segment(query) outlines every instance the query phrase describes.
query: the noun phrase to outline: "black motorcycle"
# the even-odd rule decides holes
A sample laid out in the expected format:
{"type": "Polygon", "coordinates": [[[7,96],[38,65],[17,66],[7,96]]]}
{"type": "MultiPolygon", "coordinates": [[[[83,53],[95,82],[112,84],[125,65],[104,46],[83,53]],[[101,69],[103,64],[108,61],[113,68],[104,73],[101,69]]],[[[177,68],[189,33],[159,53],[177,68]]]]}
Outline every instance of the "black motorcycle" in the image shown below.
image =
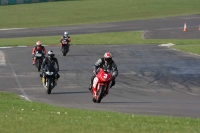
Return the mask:
{"type": "Polygon", "coordinates": [[[48,89],[46,90],[47,94],[51,94],[52,89],[57,85],[57,80],[56,76],[57,78],[57,73],[55,69],[54,65],[51,64],[47,64],[44,68],[42,74],[42,83],[45,89],[48,89]]]}
{"type": "Polygon", "coordinates": [[[69,42],[66,40],[68,39],[62,41],[62,50],[63,56],[67,56],[66,55],[69,51],[69,42]]]}
{"type": "Polygon", "coordinates": [[[38,71],[40,71],[42,63],[44,58],[44,54],[43,54],[42,50],[38,50],[37,52],[36,50],[34,57],[36,57],[36,61],[35,65],[38,71]]]}

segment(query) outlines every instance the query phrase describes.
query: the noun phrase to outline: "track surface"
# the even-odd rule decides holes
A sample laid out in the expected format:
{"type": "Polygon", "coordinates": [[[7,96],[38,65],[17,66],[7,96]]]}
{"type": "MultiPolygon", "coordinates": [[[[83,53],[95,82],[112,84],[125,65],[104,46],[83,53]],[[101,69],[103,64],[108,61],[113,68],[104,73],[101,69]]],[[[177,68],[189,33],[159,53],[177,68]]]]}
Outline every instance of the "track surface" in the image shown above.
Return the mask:
{"type": "MultiPolygon", "coordinates": [[[[199,80],[200,76],[200,58],[199,56],[178,51],[165,47],[160,47],[156,45],[126,45],[122,46],[118,45],[101,45],[90,46],[86,45],[82,46],[75,45],[71,47],[68,57],[62,57],[59,47],[53,46],[46,47],[47,50],[54,50],[59,61],[60,65],[60,74],[61,76],[58,82],[58,86],[55,87],[51,95],[46,94],[45,90],[42,86],[39,74],[34,66],[32,66],[31,53],[32,47],[21,48],[1,49],[5,55],[6,65],[0,65],[0,84],[1,86],[0,91],[4,91],[13,92],[17,94],[26,96],[29,100],[48,103],[60,106],[88,109],[114,111],[129,113],[173,116],[196,117],[200,117],[200,88],[199,90],[200,82],[199,80]],[[118,66],[119,71],[119,75],[117,79],[117,84],[111,89],[109,94],[102,101],[102,103],[98,104],[92,102],[92,95],[87,89],[94,63],[98,58],[102,57],[103,53],[107,51],[113,53],[114,59],[118,66]]],[[[15,30],[9,32],[15,37],[12,33],[17,31],[15,30]]],[[[129,28],[127,27],[124,24],[124,29],[129,28]]],[[[48,35],[49,31],[45,34],[48,35]]]]}

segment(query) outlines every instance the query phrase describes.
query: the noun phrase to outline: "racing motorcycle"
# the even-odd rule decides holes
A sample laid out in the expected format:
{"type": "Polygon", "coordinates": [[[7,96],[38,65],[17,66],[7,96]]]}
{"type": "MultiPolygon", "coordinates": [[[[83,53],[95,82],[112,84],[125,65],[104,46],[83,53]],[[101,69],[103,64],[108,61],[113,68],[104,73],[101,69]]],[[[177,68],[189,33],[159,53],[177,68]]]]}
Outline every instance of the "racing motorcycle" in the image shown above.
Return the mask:
{"type": "Polygon", "coordinates": [[[92,101],[96,103],[100,103],[103,98],[108,94],[109,90],[110,87],[112,83],[112,79],[113,79],[111,71],[108,69],[100,68],[99,72],[98,73],[94,79],[93,82],[92,90],[91,90],[93,97],[92,101]]]}
{"type": "Polygon", "coordinates": [[[62,42],[62,50],[63,56],[66,56],[67,52],[68,54],[69,48],[69,41],[68,43],[67,39],[64,39],[62,42]]]}
{"type": "Polygon", "coordinates": [[[44,55],[41,50],[37,50],[39,51],[36,51],[34,57],[36,58],[36,62],[35,65],[38,71],[40,71],[41,67],[44,57],[44,55]]]}
{"type": "Polygon", "coordinates": [[[56,73],[54,65],[50,64],[47,64],[43,70],[42,75],[42,83],[44,87],[46,90],[47,94],[51,94],[52,89],[57,85],[57,79],[55,78],[57,75],[57,73],[56,73]]]}

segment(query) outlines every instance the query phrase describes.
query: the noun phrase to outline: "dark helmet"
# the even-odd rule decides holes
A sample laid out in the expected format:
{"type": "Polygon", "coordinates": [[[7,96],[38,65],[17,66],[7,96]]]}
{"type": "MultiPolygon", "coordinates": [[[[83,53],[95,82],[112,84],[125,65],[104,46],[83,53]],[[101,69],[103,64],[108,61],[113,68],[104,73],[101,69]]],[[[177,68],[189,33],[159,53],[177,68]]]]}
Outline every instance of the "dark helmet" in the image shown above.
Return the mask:
{"type": "Polygon", "coordinates": [[[51,60],[55,55],[55,52],[51,50],[49,51],[48,52],[48,56],[51,60]]]}
{"type": "Polygon", "coordinates": [[[106,63],[110,63],[112,60],[112,56],[110,52],[106,52],[104,55],[104,59],[106,63]]]}

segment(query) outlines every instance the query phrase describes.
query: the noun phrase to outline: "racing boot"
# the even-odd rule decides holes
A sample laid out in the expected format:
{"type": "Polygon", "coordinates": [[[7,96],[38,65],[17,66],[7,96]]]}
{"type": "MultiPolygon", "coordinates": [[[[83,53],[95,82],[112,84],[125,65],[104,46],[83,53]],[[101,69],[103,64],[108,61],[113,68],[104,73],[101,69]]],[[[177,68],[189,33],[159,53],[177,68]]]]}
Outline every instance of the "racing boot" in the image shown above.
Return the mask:
{"type": "Polygon", "coordinates": [[[88,88],[91,93],[92,89],[91,91],[92,88],[92,85],[91,82],[88,88]]]}
{"type": "Polygon", "coordinates": [[[113,80],[110,87],[111,89],[115,84],[115,80],[113,80]]]}
{"type": "Polygon", "coordinates": [[[57,84],[57,79],[55,77],[54,81],[55,87],[57,84]]]}
{"type": "Polygon", "coordinates": [[[93,79],[95,78],[94,74],[91,78],[89,88],[88,88],[91,93],[92,91],[93,79]]]}
{"type": "Polygon", "coordinates": [[[35,57],[33,60],[33,65],[35,65],[36,61],[35,57]]]}
{"type": "Polygon", "coordinates": [[[62,42],[60,45],[60,51],[62,51],[62,42]]]}

